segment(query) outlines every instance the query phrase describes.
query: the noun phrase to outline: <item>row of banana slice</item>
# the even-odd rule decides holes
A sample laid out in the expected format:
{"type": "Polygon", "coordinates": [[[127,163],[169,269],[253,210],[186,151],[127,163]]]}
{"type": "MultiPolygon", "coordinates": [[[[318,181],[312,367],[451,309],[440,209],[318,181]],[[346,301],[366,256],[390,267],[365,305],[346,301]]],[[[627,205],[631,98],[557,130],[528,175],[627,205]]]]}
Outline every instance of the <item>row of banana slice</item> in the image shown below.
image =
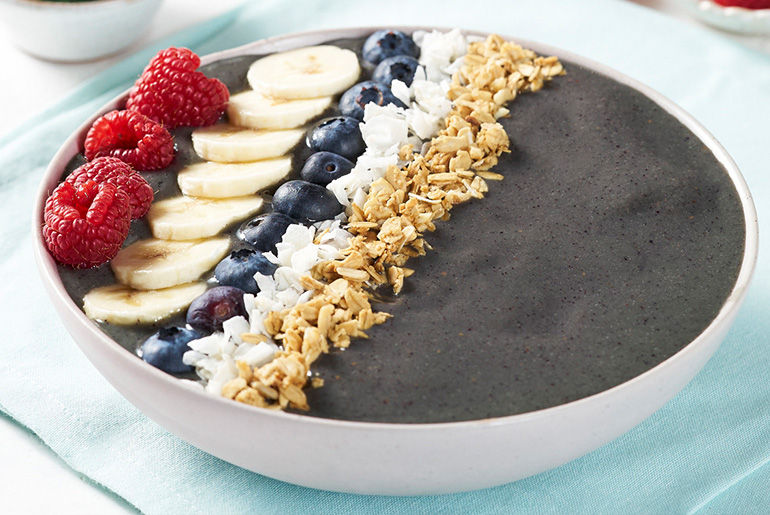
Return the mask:
{"type": "Polygon", "coordinates": [[[110,264],[118,284],[95,288],[84,296],[84,310],[90,318],[121,325],[154,323],[182,311],[207,288],[201,277],[215,266],[230,250],[230,237],[220,233],[228,227],[258,212],[264,204],[258,192],[284,179],[291,171],[290,150],[301,141],[306,131],[304,125],[321,114],[332,104],[333,96],[355,84],[360,72],[357,56],[351,51],[332,46],[314,46],[271,55],[257,60],[249,68],[247,79],[252,89],[232,96],[226,112],[229,122],[195,130],[192,134],[193,149],[205,161],[187,166],[178,173],[177,180],[182,195],[153,203],[146,218],[154,238],[137,241],[122,249],[110,264]]]}

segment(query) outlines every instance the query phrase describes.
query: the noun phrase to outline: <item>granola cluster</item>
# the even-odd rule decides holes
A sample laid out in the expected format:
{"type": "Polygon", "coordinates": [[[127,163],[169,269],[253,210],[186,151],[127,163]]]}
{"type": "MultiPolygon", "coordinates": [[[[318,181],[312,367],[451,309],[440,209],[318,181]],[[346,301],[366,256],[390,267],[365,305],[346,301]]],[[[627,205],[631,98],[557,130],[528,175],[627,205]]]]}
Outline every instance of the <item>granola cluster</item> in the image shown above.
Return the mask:
{"type": "MultiPolygon", "coordinates": [[[[319,263],[302,281],[305,288],[315,292],[311,300],[287,310],[271,312],[265,321],[266,331],[284,347],[273,361],[254,369],[238,361],[239,377],[224,385],[222,396],[259,407],[309,409],[303,389],[308,380],[311,364],[332,346],[342,348],[349,346],[352,337],[366,338],[366,330],[387,320],[390,315],[371,310],[370,295],[374,288],[387,284],[398,294],[412,270],[404,266],[410,258],[424,255],[430,247],[422,235],[435,229],[435,220],[448,220],[453,206],[484,195],[488,190],[486,180],[502,180],[502,175],[488,171],[497,164],[499,156],[509,148],[509,139],[498,119],[509,114],[505,104],[523,91],[538,91],[548,79],[565,73],[557,57],[541,57],[496,35],[491,35],[486,40],[471,43],[460,70],[454,75],[448,95],[454,106],[446,119],[446,128],[432,139],[425,154],[415,152],[409,144],[400,149],[399,158],[405,165],[390,167],[384,177],[372,183],[363,206],[352,204],[348,214],[347,230],[353,234],[349,247],[342,251],[343,258],[319,263]]],[[[322,384],[321,378],[313,378],[310,383],[317,388],[322,384]]]]}

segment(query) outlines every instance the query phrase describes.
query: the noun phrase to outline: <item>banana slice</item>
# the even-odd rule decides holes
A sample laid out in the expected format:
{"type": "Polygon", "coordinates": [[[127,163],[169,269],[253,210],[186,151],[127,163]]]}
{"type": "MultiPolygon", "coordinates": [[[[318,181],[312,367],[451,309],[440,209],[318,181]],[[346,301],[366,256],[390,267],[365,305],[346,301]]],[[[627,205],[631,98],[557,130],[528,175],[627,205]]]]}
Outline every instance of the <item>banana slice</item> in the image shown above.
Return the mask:
{"type": "Polygon", "coordinates": [[[226,110],[231,123],[238,126],[259,129],[286,129],[300,127],[313,118],[321,114],[331,105],[332,97],[328,96],[317,98],[291,100],[284,98],[265,95],[257,91],[251,90],[231,96],[226,110]]]}
{"type": "Polygon", "coordinates": [[[110,264],[115,276],[120,283],[138,290],[150,290],[166,288],[195,281],[212,268],[226,255],[230,248],[230,240],[226,236],[214,239],[187,241],[172,241],[156,239],[147,239],[138,241],[120,250],[110,264]]]}
{"type": "Polygon", "coordinates": [[[187,308],[192,301],[206,291],[207,287],[204,282],[195,282],[158,290],[134,290],[127,286],[118,284],[96,288],[87,293],[84,297],[84,311],[89,318],[119,325],[149,324],[157,322],[178,313],[187,308]]]}
{"type": "Polygon", "coordinates": [[[291,158],[286,156],[281,158],[257,161],[249,163],[231,163],[227,164],[212,162],[197,163],[186,167],[178,173],[178,184],[183,194],[197,197],[220,198],[236,197],[255,193],[276,183],[288,175],[291,170],[291,158]]]}
{"type": "Polygon", "coordinates": [[[255,213],[262,207],[263,201],[261,197],[255,196],[236,197],[227,199],[209,199],[181,196],[158,201],[153,203],[147,215],[147,220],[154,237],[167,240],[191,240],[214,236],[233,223],[242,220],[255,213]]]}
{"type": "Polygon", "coordinates": [[[252,88],[270,95],[288,99],[307,98],[336,95],[354,84],[360,75],[360,68],[356,54],[350,50],[328,45],[319,45],[270,55],[257,60],[251,65],[247,74],[248,81],[252,88]]]}
{"type": "Polygon", "coordinates": [[[282,156],[294,147],[303,137],[305,129],[269,130],[246,129],[227,124],[219,124],[195,130],[192,134],[192,141],[195,152],[203,159],[222,163],[230,163],[249,162],[282,156]]]}

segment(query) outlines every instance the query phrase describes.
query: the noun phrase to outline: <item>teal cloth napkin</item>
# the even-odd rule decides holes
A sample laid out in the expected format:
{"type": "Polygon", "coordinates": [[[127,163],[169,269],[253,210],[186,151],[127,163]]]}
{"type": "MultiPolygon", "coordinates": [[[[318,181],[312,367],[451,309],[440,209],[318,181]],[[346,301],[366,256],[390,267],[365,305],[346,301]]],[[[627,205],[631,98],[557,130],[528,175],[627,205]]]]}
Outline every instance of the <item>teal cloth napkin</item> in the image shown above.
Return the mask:
{"type": "Polygon", "coordinates": [[[0,348],[0,409],[36,434],[72,467],[147,513],[423,513],[578,512],[601,513],[749,513],[770,511],[767,487],[770,482],[770,418],[770,348],[767,343],[770,332],[770,266],[766,245],[762,245],[757,273],[743,309],[722,347],[695,380],[656,414],[624,436],[586,456],[554,470],[504,486],[463,494],[425,497],[389,497],[348,495],[301,488],[254,474],[214,458],[167,433],[117,394],[86,360],[61,325],[43,291],[33,264],[30,230],[32,198],[47,163],[67,135],[97,108],[130,84],[153,53],[169,45],[187,46],[203,54],[284,32],[366,24],[422,24],[490,31],[547,43],[596,59],[644,82],[680,104],[712,131],[737,161],[752,190],[761,221],[770,215],[768,124],[770,120],[770,57],[743,47],[721,35],[618,0],[487,0],[483,3],[448,0],[368,2],[349,0],[287,0],[249,3],[238,10],[161,41],[82,85],[65,99],[27,122],[0,141],[0,254],[2,304],[0,323],[6,333],[0,348]]]}

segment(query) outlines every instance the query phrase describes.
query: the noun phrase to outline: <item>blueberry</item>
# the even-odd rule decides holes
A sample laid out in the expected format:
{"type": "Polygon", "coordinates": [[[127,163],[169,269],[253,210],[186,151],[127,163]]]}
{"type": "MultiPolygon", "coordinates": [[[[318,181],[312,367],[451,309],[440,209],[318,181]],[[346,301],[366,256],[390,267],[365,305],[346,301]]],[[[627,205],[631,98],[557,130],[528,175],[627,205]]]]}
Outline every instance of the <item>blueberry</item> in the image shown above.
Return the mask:
{"type": "Polygon", "coordinates": [[[368,37],[363,46],[362,53],[364,59],[369,62],[376,65],[386,58],[398,55],[405,55],[415,57],[419,57],[419,49],[410,36],[400,31],[394,30],[381,30],[374,33],[368,37]]]}
{"type": "Polygon", "coordinates": [[[282,213],[272,212],[266,215],[261,215],[247,222],[238,230],[237,235],[240,239],[248,243],[261,252],[277,252],[276,243],[280,242],[284,233],[289,225],[299,223],[290,217],[282,213]]]}
{"type": "Polygon", "coordinates": [[[369,103],[374,103],[381,106],[388,104],[393,104],[399,107],[406,107],[400,100],[393,95],[389,87],[383,83],[372,81],[364,81],[353,86],[344,93],[341,98],[339,104],[339,108],[343,115],[355,118],[359,120],[363,120],[364,114],[364,106],[369,103]]]}
{"type": "Polygon", "coordinates": [[[373,80],[390,86],[393,80],[398,80],[405,83],[407,86],[411,85],[416,71],[419,65],[417,59],[409,56],[401,55],[387,58],[380,62],[375,69],[372,76],[373,80]]]}
{"type": "Polygon", "coordinates": [[[325,187],[301,180],[292,180],[281,185],[276,191],[273,197],[273,209],[289,216],[303,223],[331,219],[344,210],[343,206],[338,202],[335,195],[325,187]]]}
{"type": "Polygon", "coordinates": [[[206,291],[192,302],[188,309],[186,320],[189,325],[201,332],[208,333],[222,329],[222,323],[231,318],[238,315],[247,316],[243,298],[244,291],[238,288],[230,286],[217,286],[206,291]]]}
{"type": "Polygon", "coordinates": [[[354,165],[351,161],[339,155],[326,151],[322,151],[313,154],[307,159],[300,173],[301,178],[309,182],[325,186],[332,181],[349,173],[354,165]]]}
{"type": "Polygon", "coordinates": [[[348,159],[353,160],[364,152],[365,146],[359,127],[359,120],[345,116],[322,119],[311,131],[307,138],[307,145],[314,151],[327,151],[335,153],[348,159]]]}
{"type": "Polygon", "coordinates": [[[146,340],[141,347],[141,356],[144,361],[168,373],[179,374],[192,371],[192,367],[184,364],[182,360],[183,354],[190,349],[186,343],[202,337],[196,330],[178,327],[170,327],[161,329],[146,340]]]}
{"type": "Polygon", "coordinates": [[[219,284],[236,287],[248,293],[256,294],[259,290],[254,275],[258,272],[263,275],[272,276],[275,271],[277,266],[269,261],[261,253],[251,249],[242,249],[234,251],[217,264],[214,273],[219,284]]]}

